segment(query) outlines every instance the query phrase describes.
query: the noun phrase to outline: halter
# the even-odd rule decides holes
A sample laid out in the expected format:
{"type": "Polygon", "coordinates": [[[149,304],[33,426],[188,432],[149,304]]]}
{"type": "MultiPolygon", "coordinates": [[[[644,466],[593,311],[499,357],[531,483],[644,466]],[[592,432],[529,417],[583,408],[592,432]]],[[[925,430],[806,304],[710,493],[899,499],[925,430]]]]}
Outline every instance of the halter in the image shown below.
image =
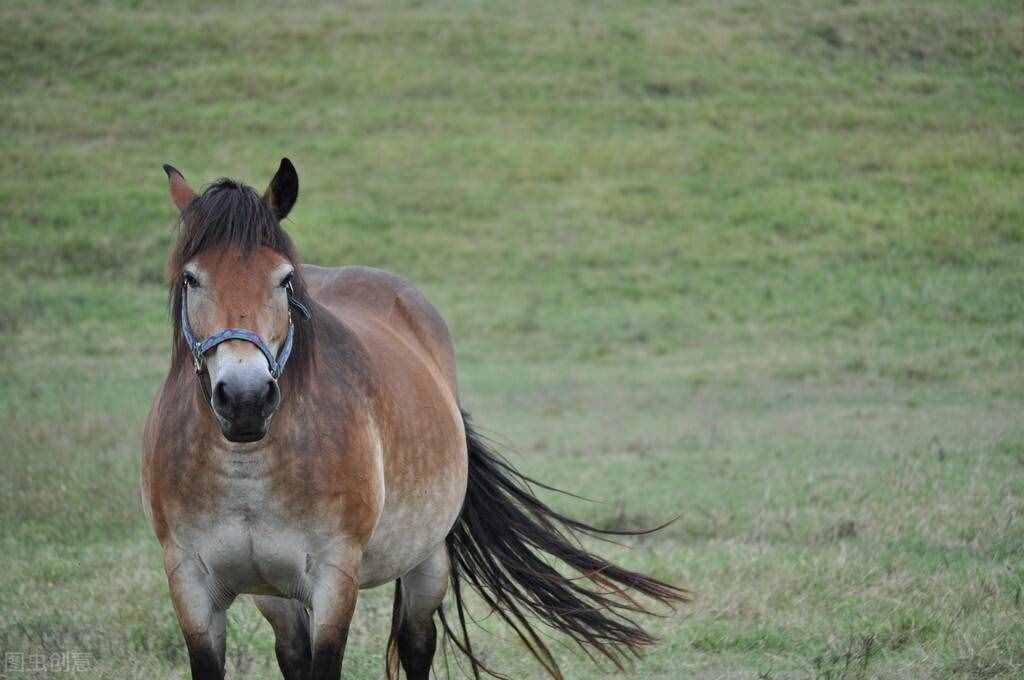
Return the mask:
{"type": "MultiPolygon", "coordinates": [[[[196,340],[189,318],[187,294],[189,286],[186,282],[182,291],[181,314],[182,335],[192,354],[197,375],[205,371],[205,355],[220,344],[230,340],[243,340],[255,345],[266,358],[272,379],[277,380],[283,371],[292,350],[294,334],[294,327],[291,316],[291,307],[295,307],[307,320],[311,317],[310,310],[305,304],[294,298],[293,286],[290,281],[286,287],[289,309],[288,329],[286,337],[276,358],[265,341],[256,333],[245,329],[229,328],[218,332],[201,341],[196,340]]],[[[207,387],[203,383],[204,393],[207,387]]]]}

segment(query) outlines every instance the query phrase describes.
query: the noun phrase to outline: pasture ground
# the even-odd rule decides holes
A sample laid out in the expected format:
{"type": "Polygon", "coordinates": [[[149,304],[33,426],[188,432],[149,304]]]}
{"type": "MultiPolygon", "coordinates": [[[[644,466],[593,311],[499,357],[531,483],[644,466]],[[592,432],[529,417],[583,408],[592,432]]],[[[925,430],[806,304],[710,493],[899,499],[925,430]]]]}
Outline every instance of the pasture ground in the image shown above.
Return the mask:
{"type": "MultiPolygon", "coordinates": [[[[154,541],[139,508],[137,478],[140,426],[166,365],[170,339],[162,272],[173,217],[160,164],[171,161],[198,185],[226,173],[264,187],[282,154],[296,161],[303,189],[289,228],[307,261],[377,265],[413,279],[446,315],[456,338],[466,405],[528,474],[602,502],[550,501],[603,527],[645,527],[679,514],[676,524],[651,537],[601,549],[634,567],[693,588],[694,604],[651,625],[665,640],[625,673],[595,668],[566,648],[561,659],[570,678],[1016,678],[1024,674],[1024,14],[1017,1],[753,0],[635,3],[351,2],[296,6],[9,0],[0,7],[0,239],[0,651],[28,655],[72,650],[89,656],[91,670],[72,677],[184,678],[187,666],[154,541]]],[[[385,588],[363,593],[345,664],[347,679],[380,678],[392,592],[385,588]]],[[[232,609],[228,649],[232,678],[276,678],[270,632],[247,602],[232,609]]],[[[488,624],[476,644],[515,679],[540,677],[520,647],[488,624]]]]}

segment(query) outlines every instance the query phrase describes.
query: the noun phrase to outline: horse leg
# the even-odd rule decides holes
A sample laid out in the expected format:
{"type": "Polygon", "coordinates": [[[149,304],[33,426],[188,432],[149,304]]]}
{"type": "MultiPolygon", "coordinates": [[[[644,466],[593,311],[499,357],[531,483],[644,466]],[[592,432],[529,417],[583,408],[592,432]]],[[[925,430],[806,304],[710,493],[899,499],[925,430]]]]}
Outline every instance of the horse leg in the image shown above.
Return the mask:
{"type": "Polygon", "coordinates": [[[334,555],[310,562],[307,567],[307,575],[312,588],[309,600],[311,611],[311,643],[312,663],[310,676],[312,680],[339,680],[346,641],[358,594],[358,568],[360,556],[334,553],[334,555]]]}
{"type": "Polygon", "coordinates": [[[448,587],[450,567],[446,545],[442,544],[424,561],[400,579],[396,585],[396,605],[393,617],[392,628],[397,630],[395,637],[400,661],[408,680],[427,680],[436,648],[436,629],[433,616],[441,605],[448,587]]]}
{"type": "Polygon", "coordinates": [[[232,598],[227,595],[217,602],[213,593],[218,591],[211,583],[212,577],[198,556],[180,557],[165,556],[165,565],[171,597],[188,650],[193,680],[223,680],[225,665],[226,611],[232,598]]]}
{"type": "Polygon", "coordinates": [[[271,596],[253,596],[254,603],[273,628],[275,636],[275,650],[280,670],[285,680],[308,680],[312,662],[310,644],[309,615],[304,605],[297,600],[271,596]]]}

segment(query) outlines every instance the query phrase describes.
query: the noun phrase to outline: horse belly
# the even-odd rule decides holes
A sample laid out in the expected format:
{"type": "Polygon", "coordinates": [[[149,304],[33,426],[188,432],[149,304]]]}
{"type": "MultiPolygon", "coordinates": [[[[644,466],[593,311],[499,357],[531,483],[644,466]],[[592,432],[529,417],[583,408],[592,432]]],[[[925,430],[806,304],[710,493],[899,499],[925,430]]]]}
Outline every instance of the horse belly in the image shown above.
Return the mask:
{"type": "Polygon", "coordinates": [[[388,488],[384,510],[364,551],[360,573],[360,588],[371,588],[399,578],[424,561],[444,541],[459,515],[465,495],[467,475],[466,449],[462,448],[442,457],[443,470],[432,477],[428,483],[416,483],[388,488]]]}

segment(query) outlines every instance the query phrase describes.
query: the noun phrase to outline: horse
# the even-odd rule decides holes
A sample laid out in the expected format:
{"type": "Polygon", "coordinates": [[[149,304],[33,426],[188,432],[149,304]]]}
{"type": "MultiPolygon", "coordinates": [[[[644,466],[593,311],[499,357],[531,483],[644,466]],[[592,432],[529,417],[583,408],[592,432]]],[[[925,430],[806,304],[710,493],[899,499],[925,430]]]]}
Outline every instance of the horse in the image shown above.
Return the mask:
{"type": "Polygon", "coordinates": [[[476,678],[485,673],[500,677],[473,649],[467,627],[466,585],[508,624],[551,677],[561,678],[560,668],[537,627],[537,621],[563,633],[591,655],[596,651],[619,666],[654,640],[633,615],[656,612],[635,595],[669,606],[688,600],[687,590],[615,565],[581,547],[579,534],[608,538],[608,533],[555,511],[534,494],[535,481],[518,472],[472,424],[459,396],[453,343],[443,317],[413,285],[396,275],[365,267],[326,268],[300,262],[282,223],[298,199],[298,174],[285,157],[265,192],[224,177],[197,194],[177,169],[164,165],[179,232],[168,261],[169,305],[173,329],[169,372],[155,397],[144,429],[141,482],[144,509],[162,549],[167,583],[195,680],[224,678],[226,611],[238,595],[250,595],[273,629],[279,669],[286,680],[338,680],[359,590],[395,583],[392,623],[384,659],[388,678],[428,679],[437,644],[435,617],[476,678]],[[449,591],[454,602],[454,618],[440,606],[449,591]],[[567,577],[551,563],[556,560],[579,574],[567,577]]]}

